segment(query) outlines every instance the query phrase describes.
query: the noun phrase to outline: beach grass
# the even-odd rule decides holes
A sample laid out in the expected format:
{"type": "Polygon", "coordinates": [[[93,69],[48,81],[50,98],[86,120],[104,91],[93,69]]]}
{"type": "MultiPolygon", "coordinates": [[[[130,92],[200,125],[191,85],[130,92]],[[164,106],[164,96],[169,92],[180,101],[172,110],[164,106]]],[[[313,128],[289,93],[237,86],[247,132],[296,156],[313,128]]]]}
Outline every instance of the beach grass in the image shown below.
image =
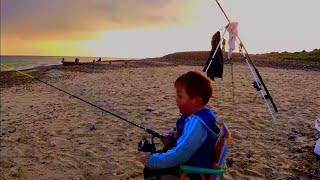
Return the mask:
{"type": "Polygon", "coordinates": [[[293,53],[287,52],[277,52],[267,53],[266,56],[270,58],[284,60],[293,60],[297,62],[314,62],[318,64],[320,64],[320,49],[315,49],[309,52],[308,52],[304,50],[300,52],[291,52],[293,53]]]}

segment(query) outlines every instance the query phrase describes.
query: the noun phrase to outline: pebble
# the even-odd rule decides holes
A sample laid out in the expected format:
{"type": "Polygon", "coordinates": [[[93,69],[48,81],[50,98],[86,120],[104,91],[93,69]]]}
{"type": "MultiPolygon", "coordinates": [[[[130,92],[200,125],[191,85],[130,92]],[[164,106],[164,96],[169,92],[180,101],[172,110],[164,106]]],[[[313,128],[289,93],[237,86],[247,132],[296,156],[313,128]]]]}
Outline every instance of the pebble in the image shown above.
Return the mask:
{"type": "Polygon", "coordinates": [[[299,180],[301,179],[297,176],[290,176],[286,179],[289,180],[299,180]]]}
{"type": "Polygon", "coordinates": [[[17,167],[12,167],[10,170],[10,176],[15,177],[19,177],[20,173],[20,167],[15,166],[17,167]]]}
{"type": "Polygon", "coordinates": [[[226,160],[226,164],[228,167],[232,167],[232,166],[234,162],[235,161],[231,158],[227,158],[226,160]]]}
{"type": "Polygon", "coordinates": [[[266,173],[266,177],[269,179],[275,179],[279,176],[279,172],[273,169],[271,170],[266,173]]]}
{"type": "Polygon", "coordinates": [[[303,152],[302,148],[297,148],[295,151],[298,153],[303,153],[304,151],[303,152]]]}
{"type": "Polygon", "coordinates": [[[16,132],[16,128],[14,127],[12,127],[7,130],[9,131],[7,132],[12,133],[16,132]]]}
{"type": "Polygon", "coordinates": [[[93,131],[91,130],[96,130],[97,128],[96,127],[96,123],[92,123],[90,126],[90,130],[93,131]]]}
{"type": "Polygon", "coordinates": [[[48,115],[48,119],[52,119],[53,117],[53,112],[49,112],[48,115]]]}
{"type": "Polygon", "coordinates": [[[288,140],[294,141],[298,138],[297,137],[296,135],[289,135],[288,140]]]}
{"type": "Polygon", "coordinates": [[[251,158],[253,155],[253,151],[251,151],[249,150],[246,154],[247,159],[248,158],[251,158]]]}
{"type": "Polygon", "coordinates": [[[5,160],[1,160],[0,163],[0,167],[3,168],[11,168],[16,166],[17,165],[13,163],[13,162],[5,160]]]}

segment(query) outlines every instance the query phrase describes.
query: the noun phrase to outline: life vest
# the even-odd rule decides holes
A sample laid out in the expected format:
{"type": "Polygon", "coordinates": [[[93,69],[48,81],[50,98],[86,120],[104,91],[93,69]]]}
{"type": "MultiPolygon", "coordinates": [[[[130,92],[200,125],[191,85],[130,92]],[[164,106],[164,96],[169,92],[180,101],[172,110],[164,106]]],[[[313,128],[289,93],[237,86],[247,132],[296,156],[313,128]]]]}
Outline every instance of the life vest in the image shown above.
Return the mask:
{"type": "MultiPolygon", "coordinates": [[[[207,108],[205,108],[191,115],[195,115],[199,117],[202,121],[201,123],[207,128],[205,129],[209,128],[211,130],[207,130],[207,137],[203,144],[200,147],[185,164],[186,165],[201,167],[211,168],[214,161],[214,154],[215,144],[219,134],[220,130],[216,124],[216,120],[214,115],[212,111],[207,108]],[[212,133],[213,131],[215,134],[214,136],[212,133]]],[[[189,116],[182,115],[176,122],[176,126],[178,134],[178,138],[182,135],[185,123],[185,121],[189,116]]]]}

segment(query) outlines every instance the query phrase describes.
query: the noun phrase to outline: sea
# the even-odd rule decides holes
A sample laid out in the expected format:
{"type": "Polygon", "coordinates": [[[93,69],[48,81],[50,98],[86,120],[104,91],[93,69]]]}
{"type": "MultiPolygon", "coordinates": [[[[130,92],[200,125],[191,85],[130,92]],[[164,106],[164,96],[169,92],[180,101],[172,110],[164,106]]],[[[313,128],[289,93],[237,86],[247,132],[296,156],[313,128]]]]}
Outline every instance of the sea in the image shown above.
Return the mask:
{"type": "MultiPolygon", "coordinates": [[[[92,62],[93,60],[97,60],[101,57],[85,57],[67,56],[0,56],[1,67],[0,71],[21,70],[32,69],[32,68],[44,66],[52,66],[61,64],[62,58],[64,58],[66,62],[67,61],[73,61],[77,58],[78,58],[80,62],[92,62]],[[10,66],[10,68],[4,67],[6,66],[10,66]]],[[[102,61],[115,60],[125,59],[129,60],[133,58],[127,58],[107,57],[102,57],[101,56],[102,61]]]]}

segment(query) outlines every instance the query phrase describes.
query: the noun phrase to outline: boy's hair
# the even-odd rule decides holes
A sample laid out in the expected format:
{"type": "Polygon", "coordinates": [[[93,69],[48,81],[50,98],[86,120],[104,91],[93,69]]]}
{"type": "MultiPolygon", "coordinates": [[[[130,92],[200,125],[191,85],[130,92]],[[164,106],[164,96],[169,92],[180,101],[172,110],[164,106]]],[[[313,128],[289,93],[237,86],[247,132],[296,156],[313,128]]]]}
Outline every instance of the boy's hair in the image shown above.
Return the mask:
{"type": "Polygon", "coordinates": [[[193,98],[197,96],[201,97],[202,101],[202,104],[205,105],[209,102],[209,100],[212,95],[213,88],[212,87],[210,79],[204,74],[200,72],[195,71],[191,71],[187,73],[180,76],[175,82],[175,87],[180,86],[184,87],[189,97],[193,98]]]}

